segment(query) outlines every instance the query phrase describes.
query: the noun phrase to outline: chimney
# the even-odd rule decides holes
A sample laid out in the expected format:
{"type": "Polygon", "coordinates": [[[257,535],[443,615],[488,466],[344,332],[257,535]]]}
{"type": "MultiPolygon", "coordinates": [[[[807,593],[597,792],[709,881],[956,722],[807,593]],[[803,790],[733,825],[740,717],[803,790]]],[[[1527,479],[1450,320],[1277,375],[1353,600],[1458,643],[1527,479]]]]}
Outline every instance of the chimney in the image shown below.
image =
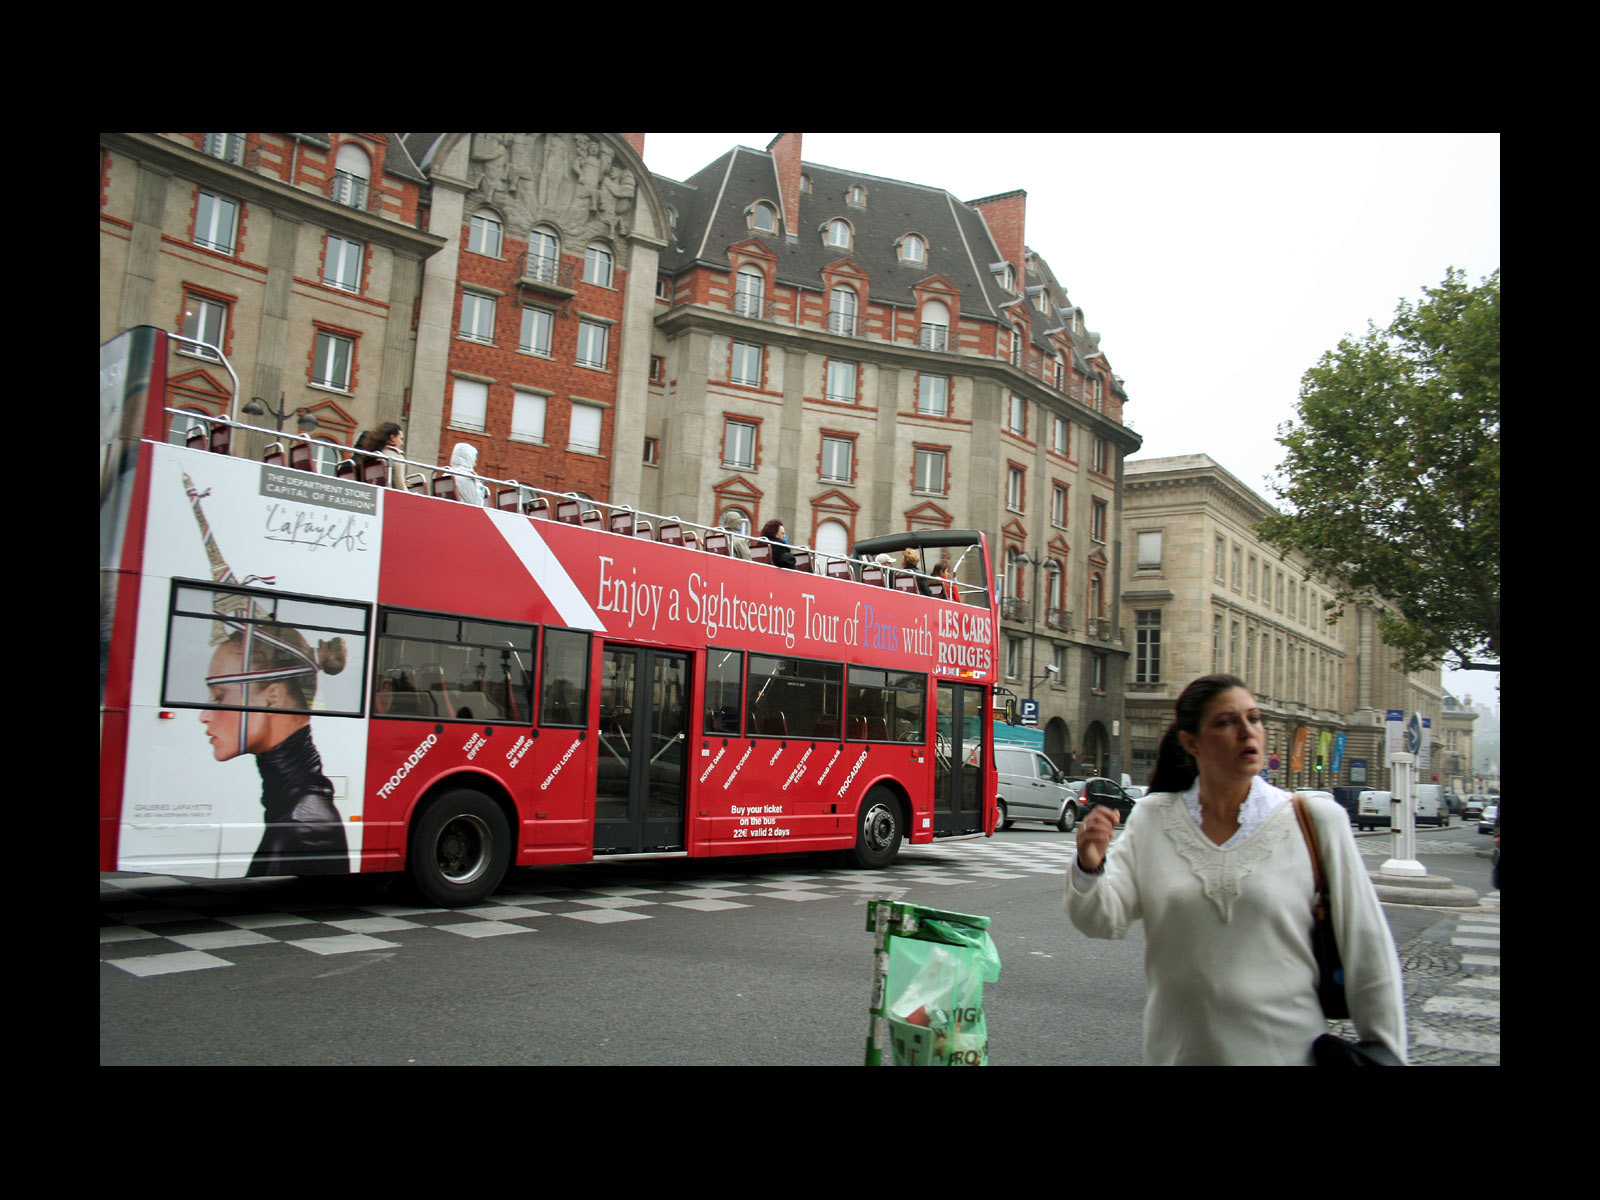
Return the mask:
{"type": "Polygon", "coordinates": [[[799,133],[783,133],[774,138],[767,148],[774,161],[780,192],[780,201],[783,207],[784,230],[789,239],[797,238],[799,231],[799,217],[802,143],[803,135],[799,133]]]}
{"type": "Polygon", "coordinates": [[[1019,293],[1024,285],[1025,259],[1025,221],[1026,191],[1019,190],[968,202],[970,207],[977,209],[984,218],[1003,260],[1012,263],[1016,271],[1019,293]]]}
{"type": "Polygon", "coordinates": [[[619,135],[632,147],[642,160],[644,156],[645,134],[641,133],[624,133],[619,135]]]}

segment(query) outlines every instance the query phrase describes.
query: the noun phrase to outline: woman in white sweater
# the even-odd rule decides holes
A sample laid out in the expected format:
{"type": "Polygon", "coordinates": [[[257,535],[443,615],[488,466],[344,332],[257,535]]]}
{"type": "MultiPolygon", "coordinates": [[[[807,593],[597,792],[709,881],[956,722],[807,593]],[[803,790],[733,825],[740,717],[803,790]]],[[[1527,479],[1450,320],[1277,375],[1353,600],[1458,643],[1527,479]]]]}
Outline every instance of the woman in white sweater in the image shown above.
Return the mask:
{"type": "MultiPolygon", "coordinates": [[[[1192,682],[1177,702],[1175,720],[1162,739],[1149,794],[1139,800],[1114,847],[1110,838],[1120,818],[1113,808],[1096,807],[1078,828],[1076,860],[1068,872],[1066,908],[1073,925],[1091,937],[1121,938],[1135,919],[1146,922],[1144,1061],[1157,1065],[1312,1064],[1312,1041],[1328,1029],[1316,993],[1317,969],[1311,943],[1314,880],[1311,859],[1288,794],[1259,778],[1264,756],[1264,725],[1254,698],[1238,678],[1214,674],[1192,682]]],[[[1394,941],[1340,805],[1306,797],[1320,843],[1351,1018],[1361,1039],[1381,1042],[1404,1063],[1406,1042],[1401,976],[1394,941]]]]}

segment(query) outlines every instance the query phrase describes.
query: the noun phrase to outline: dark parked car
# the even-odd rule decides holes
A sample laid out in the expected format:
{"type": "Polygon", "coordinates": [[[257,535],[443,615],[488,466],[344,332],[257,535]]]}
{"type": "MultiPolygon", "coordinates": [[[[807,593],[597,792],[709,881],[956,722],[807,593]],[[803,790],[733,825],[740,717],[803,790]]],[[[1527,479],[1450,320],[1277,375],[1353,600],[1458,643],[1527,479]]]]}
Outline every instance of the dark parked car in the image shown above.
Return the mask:
{"type": "Polygon", "coordinates": [[[1370,789],[1365,785],[1342,785],[1332,788],[1332,794],[1334,798],[1345,810],[1352,823],[1356,824],[1357,804],[1361,793],[1370,789]]]}
{"type": "Polygon", "coordinates": [[[1125,825],[1136,802],[1120,784],[1110,779],[1098,777],[1092,777],[1082,780],[1068,780],[1068,787],[1077,793],[1079,817],[1086,816],[1093,806],[1102,805],[1114,808],[1121,815],[1121,824],[1125,825]]]}

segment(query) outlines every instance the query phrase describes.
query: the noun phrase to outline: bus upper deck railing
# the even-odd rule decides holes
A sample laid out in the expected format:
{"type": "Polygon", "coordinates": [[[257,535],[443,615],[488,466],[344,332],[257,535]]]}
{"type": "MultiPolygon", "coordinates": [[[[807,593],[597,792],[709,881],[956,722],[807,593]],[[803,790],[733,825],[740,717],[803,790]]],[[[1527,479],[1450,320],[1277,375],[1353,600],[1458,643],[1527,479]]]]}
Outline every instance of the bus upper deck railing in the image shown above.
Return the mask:
{"type": "MultiPolygon", "coordinates": [[[[345,456],[336,464],[335,477],[378,486],[387,486],[393,472],[399,474],[407,491],[437,499],[471,504],[675,546],[691,550],[731,556],[733,537],[743,537],[754,561],[770,561],[770,545],[764,539],[622,504],[596,500],[571,492],[557,492],[516,481],[479,475],[456,468],[360,450],[329,440],[169,407],[167,415],[191,420],[183,438],[188,448],[235,456],[235,432],[265,435],[271,439],[263,454],[263,462],[319,474],[313,446],[341,451],[345,456]]],[[[989,593],[984,586],[954,581],[944,578],[876,560],[822,552],[808,546],[790,546],[799,571],[912,593],[925,589],[924,594],[987,606],[989,593]]]]}

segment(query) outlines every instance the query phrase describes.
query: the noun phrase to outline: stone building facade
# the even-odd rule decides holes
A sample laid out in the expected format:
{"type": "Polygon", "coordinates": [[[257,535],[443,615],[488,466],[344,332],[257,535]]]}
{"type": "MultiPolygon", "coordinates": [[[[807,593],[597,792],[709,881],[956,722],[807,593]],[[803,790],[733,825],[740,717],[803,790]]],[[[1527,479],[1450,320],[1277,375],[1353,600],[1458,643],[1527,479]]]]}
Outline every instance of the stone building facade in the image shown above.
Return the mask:
{"type": "MultiPolygon", "coordinates": [[[[144,323],[219,346],[238,377],[236,386],[215,356],[192,346],[175,351],[169,367],[169,406],[207,415],[239,415],[238,409],[257,396],[294,430],[302,414],[314,415],[321,462],[331,471],[337,443],[347,445],[363,430],[384,421],[407,422],[413,370],[412,320],[422,280],[422,265],[442,243],[417,227],[426,180],[394,133],[104,134],[100,134],[100,341],[144,323]]],[[[252,435],[238,451],[259,455],[269,437],[252,435]]],[[[277,418],[264,413],[239,418],[271,429],[277,418]]]]}
{"type": "Polygon", "coordinates": [[[430,183],[425,226],[446,243],[427,263],[418,312],[415,402],[408,444],[413,457],[447,463],[456,443],[478,448],[477,471],[484,475],[616,503],[639,504],[646,401],[664,215],[640,155],[642,136],[599,133],[411,133],[404,140],[430,183]]]}
{"type": "MultiPolygon", "coordinates": [[[[731,512],[753,529],[778,517],[794,542],[842,555],[862,539],[904,529],[979,528],[988,534],[1002,598],[1000,683],[1019,699],[1036,699],[1047,753],[1074,775],[1126,770],[1121,717],[1130,642],[1116,609],[1126,567],[1121,545],[1123,460],[1142,444],[1122,418],[1128,395],[1081,308],[1027,237],[1027,194],[1019,189],[964,202],[943,189],[804,161],[801,134],[781,134],[762,150],[736,146],[685,181],[646,170],[643,134],[102,134],[102,342],[134,324],[215,333],[239,374],[237,395],[313,416],[330,447],[388,419],[404,426],[407,458],[444,465],[458,443],[475,447],[479,474],[714,525],[731,512]]],[[[231,387],[217,363],[190,354],[173,374],[173,405],[203,414],[226,411],[231,387]]],[[[973,562],[950,564],[977,583],[973,562]]]]}
{"type": "Polygon", "coordinates": [[[1026,193],[1017,190],[963,203],[942,189],[804,161],[800,133],[777,136],[764,151],[736,146],[688,180],[653,179],[667,212],[668,234],[660,257],[655,346],[644,428],[642,503],[653,510],[713,523],[731,512],[754,529],[778,517],[795,541],[838,555],[864,538],[904,529],[977,528],[987,532],[1003,590],[1000,683],[1020,698],[1037,698],[1046,751],[1073,774],[1118,770],[1124,753],[1117,739],[1126,648],[1114,609],[1122,563],[1119,543],[1122,459],[1141,444],[1121,418],[1128,395],[1078,306],[1026,236],[1026,193]]]}
{"type": "Polygon", "coordinates": [[[1405,675],[1394,667],[1398,654],[1377,636],[1378,609],[1366,603],[1333,607],[1333,588],[1308,574],[1303,560],[1260,541],[1252,527],[1274,509],[1206,454],[1129,461],[1124,467],[1123,541],[1129,557],[1121,597],[1121,618],[1133,647],[1125,695],[1132,776],[1141,783],[1153,768],[1158,740],[1171,720],[1174,701],[1187,683],[1201,675],[1224,672],[1246,680],[1266,717],[1271,781],[1283,787],[1325,788],[1350,782],[1386,788],[1390,773],[1384,765],[1384,710],[1397,709],[1431,718],[1437,742],[1444,699],[1438,669],[1405,675]]]}

